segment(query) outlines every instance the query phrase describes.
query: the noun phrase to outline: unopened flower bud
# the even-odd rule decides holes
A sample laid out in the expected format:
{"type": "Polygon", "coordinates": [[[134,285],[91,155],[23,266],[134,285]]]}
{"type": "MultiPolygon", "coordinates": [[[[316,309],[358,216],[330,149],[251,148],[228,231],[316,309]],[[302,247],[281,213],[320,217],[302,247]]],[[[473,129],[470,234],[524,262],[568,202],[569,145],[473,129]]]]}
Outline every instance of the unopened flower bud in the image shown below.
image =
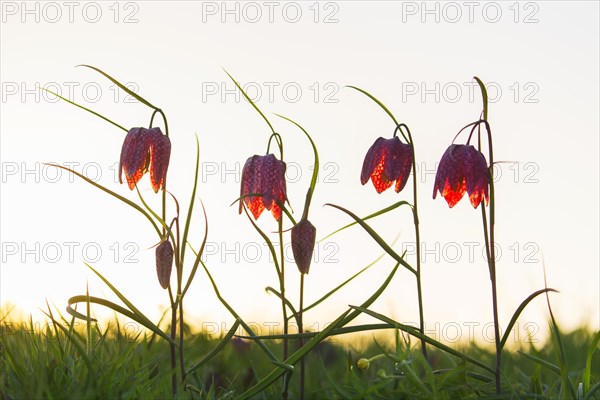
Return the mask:
{"type": "Polygon", "coordinates": [[[299,271],[303,274],[308,274],[314,249],[316,234],[316,229],[307,219],[303,219],[295,225],[291,230],[291,241],[294,258],[299,271]]]}
{"type": "Polygon", "coordinates": [[[360,369],[364,370],[368,369],[370,365],[370,361],[369,360],[365,358],[362,358],[357,361],[357,367],[360,369]]]}
{"type": "Polygon", "coordinates": [[[170,277],[172,268],[174,251],[171,244],[167,239],[159,244],[156,248],[156,267],[158,278],[160,284],[163,289],[167,289],[170,283],[170,277]]]}

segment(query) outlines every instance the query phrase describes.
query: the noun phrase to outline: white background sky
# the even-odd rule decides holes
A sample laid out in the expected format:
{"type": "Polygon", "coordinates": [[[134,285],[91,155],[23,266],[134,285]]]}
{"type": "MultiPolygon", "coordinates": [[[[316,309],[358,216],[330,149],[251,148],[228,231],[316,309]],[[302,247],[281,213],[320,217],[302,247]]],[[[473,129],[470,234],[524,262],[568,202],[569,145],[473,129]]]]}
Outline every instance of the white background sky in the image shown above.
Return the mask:
{"type": "MultiPolygon", "coordinates": [[[[280,303],[262,288],[277,285],[276,274],[260,237],[230,203],[238,196],[240,170],[248,156],[264,153],[269,132],[261,118],[235,91],[222,68],[226,68],[247,89],[283,136],[289,173],[288,194],[297,216],[301,213],[313,155],[302,133],[272,113],[291,116],[311,133],[320,151],[322,170],[310,213],[319,238],[350,221],[343,213],[320,205],[332,201],[363,216],[402,199],[413,199],[410,183],[400,195],[390,190],[378,196],[371,185],[361,186],[359,180],[364,154],[378,136],[391,137],[394,127],[388,117],[366,97],[343,86],[349,84],[365,88],[384,102],[413,132],[419,167],[419,202],[424,252],[423,277],[426,324],[431,334],[445,340],[468,339],[469,328],[479,342],[487,339],[483,327],[492,320],[490,286],[483,250],[481,215],[464,199],[451,211],[443,199],[431,199],[436,164],[458,130],[479,116],[482,102],[471,78],[476,75],[489,85],[495,159],[520,163],[499,165],[497,185],[497,241],[501,251],[498,269],[500,321],[504,327],[522,300],[544,285],[543,262],[550,285],[561,292],[552,296],[554,312],[563,327],[599,326],[598,194],[599,23],[597,2],[343,2],[162,2],[6,2],[2,2],[1,51],[2,257],[0,299],[39,319],[46,298],[62,310],[70,296],[84,293],[88,281],[91,294],[113,298],[109,290],[85,268],[82,261],[90,261],[138,306],[156,319],[169,301],[157,282],[152,249],[158,239],[146,220],[123,204],[82,182],[43,166],[41,162],[74,163],[75,169],[133,200],[136,196],[114,178],[124,132],[91,115],[34,89],[46,87],[98,111],[128,128],[148,125],[151,110],[130,100],[94,71],[73,66],[83,63],[95,65],[132,87],[167,113],[173,146],[168,186],[184,206],[190,201],[196,132],[201,144],[202,173],[199,194],[207,208],[210,226],[207,262],[224,295],[246,321],[279,321],[280,303]]],[[[308,304],[379,256],[382,252],[364,231],[354,227],[320,244],[305,285],[308,304]]],[[[305,317],[308,325],[331,322],[349,304],[360,304],[379,286],[394,264],[387,256],[363,276],[305,317]]],[[[416,286],[410,273],[401,270],[373,309],[405,322],[417,322],[416,286]]],[[[232,319],[218,302],[204,274],[200,271],[185,303],[192,323],[230,326],[232,319]]],[[[403,208],[371,223],[387,241],[400,234],[396,250],[415,240],[409,210],[403,208]]],[[[548,312],[542,297],[530,304],[518,323],[518,340],[524,340],[528,328],[541,338],[547,329],[548,312]]],[[[298,274],[294,263],[287,263],[289,297],[297,304],[298,274]]],[[[191,242],[200,244],[204,228],[200,212],[195,214],[191,242]]],[[[265,231],[275,231],[276,223],[265,214],[258,220],[265,231]]],[[[158,204],[145,175],[140,186],[147,198],[158,204]]]]}

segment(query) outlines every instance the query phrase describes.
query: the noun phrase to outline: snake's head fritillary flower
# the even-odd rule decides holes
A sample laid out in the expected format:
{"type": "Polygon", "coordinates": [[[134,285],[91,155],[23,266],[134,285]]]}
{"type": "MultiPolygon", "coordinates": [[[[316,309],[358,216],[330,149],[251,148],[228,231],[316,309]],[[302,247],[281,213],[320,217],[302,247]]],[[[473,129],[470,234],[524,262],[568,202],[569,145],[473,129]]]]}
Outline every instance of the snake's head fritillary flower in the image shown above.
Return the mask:
{"type": "Polygon", "coordinates": [[[174,253],[173,248],[169,240],[165,240],[159,244],[156,248],[156,267],[158,279],[160,284],[163,289],[167,289],[169,285],[174,253]]]}
{"type": "Polygon", "coordinates": [[[157,192],[164,184],[167,172],[171,150],[171,143],[168,137],[161,132],[160,128],[156,127],[151,129],[139,128],[131,128],[127,134],[123,143],[120,157],[119,170],[119,182],[122,183],[122,174],[124,171],[129,188],[133,190],[144,174],[149,171],[153,190],[157,192]]]}
{"type": "Polygon", "coordinates": [[[308,219],[304,218],[291,229],[291,242],[294,258],[299,271],[303,274],[308,274],[312,258],[316,236],[316,229],[308,219]]]}
{"type": "Polygon", "coordinates": [[[406,184],[410,174],[413,160],[413,153],[410,145],[402,143],[399,138],[396,136],[390,139],[378,138],[369,149],[364,160],[361,175],[361,182],[364,186],[370,178],[377,192],[380,193],[391,187],[395,180],[395,191],[400,192],[406,184]]]}
{"type": "Polygon", "coordinates": [[[282,204],[287,200],[285,174],[286,166],[285,162],[279,160],[272,154],[268,154],[263,156],[255,155],[247,159],[242,172],[242,180],[241,184],[239,212],[242,213],[243,201],[251,212],[255,219],[258,219],[264,209],[269,210],[277,221],[281,216],[281,209],[278,203],[282,204]]]}
{"type": "Polygon", "coordinates": [[[446,200],[450,208],[457,204],[467,191],[472,207],[477,208],[485,197],[486,202],[486,206],[489,202],[489,195],[488,191],[489,181],[489,173],[486,160],[483,154],[473,146],[452,144],[447,148],[440,161],[436,175],[433,197],[435,199],[438,191],[446,200]]]}

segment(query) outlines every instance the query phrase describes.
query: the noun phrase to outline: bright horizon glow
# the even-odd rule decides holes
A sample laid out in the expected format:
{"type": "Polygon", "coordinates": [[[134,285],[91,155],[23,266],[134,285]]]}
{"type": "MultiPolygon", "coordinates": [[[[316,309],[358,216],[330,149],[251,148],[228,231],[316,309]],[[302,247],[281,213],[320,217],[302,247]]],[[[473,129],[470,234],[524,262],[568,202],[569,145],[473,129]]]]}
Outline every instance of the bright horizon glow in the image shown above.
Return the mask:
{"type": "MultiPolygon", "coordinates": [[[[124,82],[131,82],[141,95],[167,112],[173,148],[167,184],[185,210],[189,202],[195,158],[195,133],[200,140],[202,169],[198,194],[206,206],[210,226],[206,260],[223,296],[244,319],[267,328],[280,322],[280,302],[263,289],[278,284],[265,244],[232,202],[238,197],[241,169],[248,156],[265,153],[270,128],[238,93],[223,68],[245,87],[283,138],[288,169],[288,195],[296,216],[300,215],[311,174],[312,150],[302,132],[273,113],[294,119],[310,132],[320,151],[321,170],[311,209],[311,220],[317,228],[317,241],[352,220],[324,203],[335,203],[363,217],[400,200],[412,201],[411,181],[399,195],[390,189],[378,196],[370,182],[361,187],[359,176],[365,154],[378,136],[391,137],[394,127],[387,115],[371,100],[343,85],[356,85],[377,96],[412,132],[416,149],[423,260],[424,307],[427,330],[461,328],[461,339],[474,327],[476,341],[485,342],[483,328],[492,321],[490,285],[483,249],[480,209],[473,210],[466,196],[451,211],[442,198],[432,199],[436,164],[460,127],[479,118],[481,98],[472,78],[475,74],[488,84],[491,98],[489,113],[498,165],[496,238],[502,254],[497,267],[501,327],[506,326],[515,309],[529,294],[544,287],[544,266],[549,286],[561,291],[551,295],[553,310],[562,329],[600,329],[598,187],[599,31],[597,2],[530,2],[538,8],[510,8],[513,3],[481,3],[469,23],[467,7],[458,2],[463,18],[453,23],[453,10],[438,2],[439,18],[420,9],[421,2],[370,2],[282,3],[269,23],[266,5],[258,1],[264,19],[253,22],[247,3],[238,3],[240,22],[213,3],[140,1],[135,9],[109,9],[110,3],[98,3],[103,17],[91,24],[77,7],[72,24],[64,7],[62,20],[52,23],[40,4],[40,23],[31,15],[3,13],[0,68],[2,86],[0,155],[2,163],[0,304],[13,304],[36,321],[44,320],[45,299],[63,311],[70,296],[86,293],[116,301],[113,293],[82,264],[87,260],[156,322],[169,302],[156,277],[153,248],[158,239],[147,221],[128,207],[82,181],[40,164],[49,161],[71,166],[131,200],[138,196],[115,178],[124,133],[99,118],[35,90],[36,85],[72,94],[74,100],[128,127],[147,125],[151,112],[146,106],[126,101],[125,95],[92,70],[72,67],[83,63],[96,66],[124,82]],[[296,3],[303,12],[299,22],[291,23],[293,7],[296,3]],[[503,14],[494,24],[493,7],[497,4],[503,14]],[[123,23],[128,15],[138,22],[123,23]]],[[[355,226],[319,244],[305,285],[307,305],[383,254],[382,249],[363,231],[355,226]]],[[[352,304],[361,304],[383,281],[395,263],[387,256],[305,318],[306,327],[323,327],[352,304]]],[[[202,327],[231,326],[233,319],[220,304],[201,269],[186,299],[187,322],[202,327]]],[[[400,269],[384,295],[370,308],[404,323],[418,322],[415,281],[410,273],[400,269]]],[[[409,211],[402,207],[369,223],[389,242],[399,251],[409,250],[407,260],[414,265],[414,233],[409,211]]],[[[543,295],[531,303],[519,319],[519,333],[523,339],[529,328],[546,337],[548,313],[543,295]]],[[[287,289],[291,302],[298,304],[298,274],[288,245],[286,261],[287,289]]],[[[205,231],[200,202],[196,206],[189,240],[198,248],[205,231]]],[[[144,196],[158,209],[159,197],[152,192],[147,175],[139,183],[144,196]]],[[[257,222],[268,233],[277,229],[272,217],[266,212],[257,222]]],[[[101,319],[113,314],[94,306],[101,319]]],[[[354,324],[374,321],[362,315],[354,324]]],[[[192,253],[186,252],[188,272],[192,253]]]]}

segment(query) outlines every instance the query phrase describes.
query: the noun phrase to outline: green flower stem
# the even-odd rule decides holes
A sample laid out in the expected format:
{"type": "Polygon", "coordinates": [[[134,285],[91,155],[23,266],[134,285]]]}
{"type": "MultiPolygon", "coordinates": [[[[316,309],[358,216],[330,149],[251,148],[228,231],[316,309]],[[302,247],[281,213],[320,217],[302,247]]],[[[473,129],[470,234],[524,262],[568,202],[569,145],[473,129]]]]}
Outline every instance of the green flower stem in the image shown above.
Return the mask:
{"type": "Polygon", "coordinates": [[[493,156],[491,130],[488,121],[484,121],[488,135],[489,161],[490,165],[489,172],[490,197],[489,220],[489,227],[488,225],[485,211],[485,207],[482,206],[482,213],[486,243],[488,249],[488,261],[492,290],[492,298],[494,325],[495,342],[496,352],[495,376],[496,384],[496,391],[499,395],[501,391],[501,341],[499,327],[497,291],[495,244],[494,224],[495,204],[495,199],[493,178],[493,156]],[[487,233],[489,230],[489,236],[487,233]]]}
{"type": "MultiPolygon", "coordinates": [[[[424,316],[421,277],[421,256],[420,235],[418,211],[417,179],[416,158],[413,139],[409,128],[404,124],[399,124],[400,128],[405,127],[407,132],[412,154],[413,186],[413,205],[412,209],[413,213],[413,218],[415,230],[416,250],[416,276],[418,297],[419,315],[419,332],[424,335],[424,316]]],[[[425,339],[421,338],[421,347],[423,356],[427,361],[428,357],[425,339]]]]}
{"type": "MultiPolygon", "coordinates": [[[[416,157],[415,155],[413,138],[407,125],[403,123],[399,123],[391,111],[378,99],[366,91],[354,86],[346,86],[364,94],[380,106],[392,120],[405,141],[410,144],[413,158],[412,166],[413,174],[413,218],[415,229],[416,250],[417,264],[415,272],[417,284],[419,312],[419,332],[424,335],[424,316],[422,295],[421,272],[421,260],[420,237],[417,195],[416,157]],[[405,134],[402,128],[406,128],[407,134],[405,134]]],[[[427,352],[425,339],[421,339],[421,346],[423,355],[427,360],[427,352]]]]}
{"type": "MultiPolygon", "coordinates": [[[[302,272],[300,275],[300,301],[298,315],[298,331],[300,335],[303,335],[303,321],[304,299],[304,275],[302,272]]],[[[301,358],[300,363],[300,399],[304,400],[305,394],[305,362],[304,358],[301,358]]],[[[299,348],[302,348],[304,344],[303,338],[300,336],[299,341],[299,348]]]]}
{"type": "Polygon", "coordinates": [[[489,169],[488,168],[489,180],[489,196],[490,200],[489,207],[489,227],[486,215],[485,208],[482,204],[482,217],[484,228],[484,234],[487,248],[488,264],[490,275],[492,290],[492,299],[494,324],[495,344],[496,350],[495,377],[496,393],[501,394],[501,351],[502,351],[499,327],[497,293],[496,267],[494,226],[495,224],[495,201],[494,184],[493,167],[494,163],[493,152],[493,145],[491,129],[488,120],[488,98],[486,89],[484,84],[478,77],[474,77],[480,87],[483,100],[483,123],[486,128],[488,139],[489,169]]]}
{"type": "MultiPolygon", "coordinates": [[[[280,271],[279,269],[280,290],[282,302],[283,330],[283,334],[286,336],[283,340],[283,360],[287,360],[288,356],[288,341],[287,337],[288,333],[288,322],[285,292],[285,271],[284,264],[285,260],[284,257],[283,234],[283,218],[280,217],[278,223],[278,227],[280,250],[280,271]]],[[[286,379],[286,375],[283,376],[284,382],[282,396],[283,400],[287,400],[288,395],[286,379]]]]}

